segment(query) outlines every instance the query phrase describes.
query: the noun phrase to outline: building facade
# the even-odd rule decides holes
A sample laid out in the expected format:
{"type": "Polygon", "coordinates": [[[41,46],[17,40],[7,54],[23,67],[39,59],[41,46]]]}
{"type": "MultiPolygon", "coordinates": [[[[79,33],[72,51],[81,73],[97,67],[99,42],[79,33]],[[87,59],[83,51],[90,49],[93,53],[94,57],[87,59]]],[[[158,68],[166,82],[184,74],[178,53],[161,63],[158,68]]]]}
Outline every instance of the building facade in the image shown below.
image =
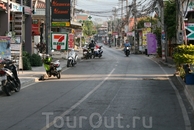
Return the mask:
{"type": "Polygon", "coordinates": [[[32,53],[32,48],[31,29],[32,20],[31,16],[33,11],[32,5],[32,1],[30,0],[0,0],[0,34],[1,36],[5,36],[8,32],[14,32],[16,38],[17,36],[20,40],[20,43],[23,43],[23,46],[24,50],[30,53],[32,53]]]}

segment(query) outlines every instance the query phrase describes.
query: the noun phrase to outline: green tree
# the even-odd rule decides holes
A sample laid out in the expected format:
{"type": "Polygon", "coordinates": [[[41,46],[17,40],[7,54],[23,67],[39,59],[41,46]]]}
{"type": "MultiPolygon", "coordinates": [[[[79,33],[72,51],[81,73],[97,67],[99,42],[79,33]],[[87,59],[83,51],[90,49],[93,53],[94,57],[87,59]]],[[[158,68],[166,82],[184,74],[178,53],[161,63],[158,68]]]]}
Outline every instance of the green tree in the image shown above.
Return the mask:
{"type": "Polygon", "coordinates": [[[167,2],[165,3],[164,14],[164,22],[166,30],[167,36],[168,39],[171,40],[172,40],[173,37],[176,37],[176,2],[174,1],[170,1],[172,2],[167,2]]]}
{"type": "Polygon", "coordinates": [[[83,31],[83,35],[86,36],[91,36],[95,34],[96,34],[96,29],[95,31],[94,25],[92,21],[86,20],[87,21],[83,21],[83,26],[82,27],[83,31]]]}

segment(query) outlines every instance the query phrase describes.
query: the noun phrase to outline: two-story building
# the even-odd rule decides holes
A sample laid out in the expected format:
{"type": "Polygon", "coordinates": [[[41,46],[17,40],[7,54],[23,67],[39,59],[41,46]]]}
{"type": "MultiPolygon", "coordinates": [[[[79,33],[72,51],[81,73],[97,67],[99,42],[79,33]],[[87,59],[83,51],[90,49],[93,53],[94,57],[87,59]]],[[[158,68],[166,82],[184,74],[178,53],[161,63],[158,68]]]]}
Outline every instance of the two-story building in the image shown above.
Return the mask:
{"type": "Polygon", "coordinates": [[[31,27],[32,22],[31,15],[33,10],[32,8],[32,4],[31,0],[0,0],[0,34],[1,36],[5,36],[8,32],[14,32],[16,37],[17,37],[20,39],[20,43],[23,43],[24,50],[30,53],[32,53],[31,27]]]}

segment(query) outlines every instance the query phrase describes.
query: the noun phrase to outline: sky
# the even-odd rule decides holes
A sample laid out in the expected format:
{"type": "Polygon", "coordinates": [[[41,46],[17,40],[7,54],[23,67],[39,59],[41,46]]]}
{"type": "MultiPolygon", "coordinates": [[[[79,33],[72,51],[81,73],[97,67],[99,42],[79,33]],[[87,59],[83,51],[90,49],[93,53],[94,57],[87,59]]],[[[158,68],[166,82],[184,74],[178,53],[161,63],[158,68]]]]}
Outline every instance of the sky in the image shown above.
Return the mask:
{"type": "MultiPolygon", "coordinates": [[[[112,9],[113,11],[114,7],[119,8],[121,8],[121,2],[118,0],[77,0],[76,8],[85,10],[90,12],[91,11],[95,11],[95,13],[90,13],[92,17],[92,20],[98,20],[104,22],[102,21],[106,21],[110,20],[110,19],[113,14],[112,9]],[[105,13],[99,13],[102,12],[100,11],[107,12],[105,13]],[[100,12],[98,12],[99,10],[100,12]]],[[[121,11],[122,10],[118,11],[118,17],[121,17],[121,11]]],[[[129,5],[130,4],[132,0],[128,0],[129,5]]],[[[125,0],[123,6],[126,6],[126,2],[125,0]]],[[[124,16],[126,14],[125,12],[124,16]]]]}

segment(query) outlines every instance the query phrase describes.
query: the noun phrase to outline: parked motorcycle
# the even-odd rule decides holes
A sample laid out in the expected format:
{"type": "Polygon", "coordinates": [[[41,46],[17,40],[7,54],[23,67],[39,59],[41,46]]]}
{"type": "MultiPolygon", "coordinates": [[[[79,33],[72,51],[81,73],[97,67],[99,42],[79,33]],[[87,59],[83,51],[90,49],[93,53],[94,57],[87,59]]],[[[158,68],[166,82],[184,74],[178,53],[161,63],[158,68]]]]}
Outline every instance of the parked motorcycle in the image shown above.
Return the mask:
{"type": "Polygon", "coordinates": [[[87,48],[88,47],[83,47],[83,58],[87,59],[92,58],[92,53],[91,49],[87,48]]]}
{"type": "Polygon", "coordinates": [[[67,63],[67,67],[73,66],[72,67],[76,64],[77,64],[77,60],[78,56],[76,52],[75,52],[73,48],[68,54],[67,63]]]}
{"type": "Polygon", "coordinates": [[[99,48],[96,48],[94,51],[94,58],[97,57],[101,58],[102,57],[103,49],[102,51],[102,46],[99,46],[99,48]]]}
{"type": "Polygon", "coordinates": [[[125,51],[125,55],[128,57],[130,54],[130,47],[126,47],[125,51]]]}
{"type": "Polygon", "coordinates": [[[17,73],[17,68],[13,61],[8,59],[5,59],[0,63],[2,68],[0,69],[1,85],[2,90],[7,96],[11,96],[12,92],[12,91],[19,92],[21,88],[20,78],[19,80],[17,73]]]}
{"type": "Polygon", "coordinates": [[[59,79],[61,78],[61,71],[62,69],[60,65],[60,61],[58,60],[57,60],[54,62],[47,62],[45,59],[44,61],[44,67],[48,76],[48,77],[55,76],[59,79]]]}

